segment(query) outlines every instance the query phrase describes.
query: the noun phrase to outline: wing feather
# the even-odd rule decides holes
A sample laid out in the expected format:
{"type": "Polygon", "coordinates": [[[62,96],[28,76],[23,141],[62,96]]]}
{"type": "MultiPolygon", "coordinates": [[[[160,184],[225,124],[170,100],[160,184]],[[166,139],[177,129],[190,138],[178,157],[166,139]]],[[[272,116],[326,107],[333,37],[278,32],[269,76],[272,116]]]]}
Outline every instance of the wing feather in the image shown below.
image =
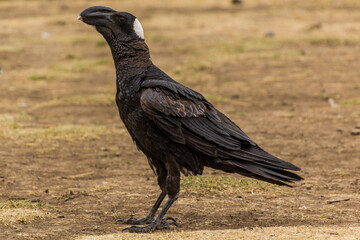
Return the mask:
{"type": "MultiPolygon", "coordinates": [[[[192,133],[221,147],[231,150],[236,150],[240,149],[242,144],[249,144],[254,145],[253,141],[248,138],[238,127],[222,114],[215,109],[212,105],[207,102],[203,102],[195,98],[193,99],[187,99],[183,96],[168,90],[163,89],[159,87],[148,88],[143,91],[141,95],[141,106],[150,119],[157,120],[156,124],[172,139],[177,139],[176,142],[179,142],[179,138],[183,139],[184,133],[177,131],[170,133],[168,129],[171,124],[182,127],[192,133]],[[181,137],[174,135],[176,134],[181,135],[181,137]]],[[[153,86],[149,84],[146,86],[153,86]]]]}
{"type": "Polygon", "coordinates": [[[282,181],[289,182],[302,179],[297,175],[282,169],[299,170],[299,168],[289,163],[275,157],[263,150],[246,135],[239,127],[223,114],[217,110],[199,94],[179,84],[177,85],[173,82],[145,80],[141,94],[141,106],[146,114],[159,128],[165,134],[174,142],[183,144],[213,159],[209,166],[223,169],[230,172],[241,172],[241,169],[257,176],[262,180],[266,180],[281,183],[282,181]]]}

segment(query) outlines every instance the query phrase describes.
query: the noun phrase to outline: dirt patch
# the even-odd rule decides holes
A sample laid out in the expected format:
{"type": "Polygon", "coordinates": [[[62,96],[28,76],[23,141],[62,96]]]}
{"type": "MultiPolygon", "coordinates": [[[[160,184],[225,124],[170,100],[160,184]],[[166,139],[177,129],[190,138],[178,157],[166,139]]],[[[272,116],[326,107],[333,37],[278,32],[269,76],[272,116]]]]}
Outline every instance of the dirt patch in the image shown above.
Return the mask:
{"type": "MultiPolygon", "coordinates": [[[[331,240],[340,239],[355,239],[359,238],[359,227],[351,227],[347,228],[341,227],[336,229],[329,227],[309,227],[301,226],[299,227],[284,227],[246,228],[238,230],[221,230],[199,231],[188,231],[169,233],[156,233],[151,235],[147,234],[140,234],[136,236],[136,239],[142,239],[146,240],[157,239],[169,239],[173,240],[178,239],[193,239],[197,240],[208,239],[237,239],[241,240],[246,239],[264,240],[273,239],[286,240],[290,238],[295,240],[310,239],[318,240],[319,239],[327,239],[331,240]]],[[[128,233],[120,233],[118,234],[111,234],[99,236],[82,236],[76,239],[81,240],[101,240],[124,239],[132,239],[134,236],[128,233]]]]}
{"type": "Polygon", "coordinates": [[[158,232],[150,235],[134,235],[120,232],[125,226],[114,223],[116,219],[145,215],[159,194],[156,180],[143,155],[137,151],[119,118],[114,101],[115,76],[109,49],[100,36],[92,29],[76,20],[77,14],[93,3],[81,0],[70,3],[59,1],[8,1],[0,6],[0,13],[3,18],[0,24],[0,126],[0,207],[0,239],[180,239],[184,238],[205,239],[223,237],[246,239],[288,239],[290,235],[295,239],[357,239],[360,225],[360,136],[353,133],[360,125],[360,70],[358,66],[360,47],[358,15],[359,2],[351,0],[336,3],[327,0],[299,3],[279,1],[244,1],[243,6],[232,6],[229,1],[170,1],[123,1],[119,4],[108,0],[101,3],[120,10],[132,12],[141,20],[154,62],[177,80],[202,93],[241,127],[248,135],[269,152],[302,168],[301,175],[306,179],[291,188],[280,187],[208,169],[203,177],[183,178],[181,196],[167,214],[177,219],[180,228],[158,232]]]}

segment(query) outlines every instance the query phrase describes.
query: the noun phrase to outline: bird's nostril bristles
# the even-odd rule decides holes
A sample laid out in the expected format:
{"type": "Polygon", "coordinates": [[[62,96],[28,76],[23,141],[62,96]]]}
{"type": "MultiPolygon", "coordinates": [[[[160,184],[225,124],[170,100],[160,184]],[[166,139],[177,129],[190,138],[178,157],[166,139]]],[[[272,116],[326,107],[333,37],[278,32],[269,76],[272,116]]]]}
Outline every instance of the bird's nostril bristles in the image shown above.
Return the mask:
{"type": "Polygon", "coordinates": [[[78,20],[82,21],[83,20],[82,16],[79,15],[77,18],[78,20]]]}

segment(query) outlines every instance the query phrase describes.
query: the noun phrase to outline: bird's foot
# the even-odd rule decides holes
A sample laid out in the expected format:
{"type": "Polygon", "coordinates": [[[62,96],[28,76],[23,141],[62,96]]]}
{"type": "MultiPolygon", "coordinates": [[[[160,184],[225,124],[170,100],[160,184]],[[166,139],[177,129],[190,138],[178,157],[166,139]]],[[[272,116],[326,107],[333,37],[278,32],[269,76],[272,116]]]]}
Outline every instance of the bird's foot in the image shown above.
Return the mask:
{"type": "Polygon", "coordinates": [[[167,217],[162,219],[160,224],[155,228],[159,230],[163,229],[167,229],[170,228],[171,225],[178,227],[179,227],[175,219],[171,217],[167,217]]]}
{"type": "Polygon", "coordinates": [[[144,218],[139,219],[134,217],[135,216],[130,216],[130,218],[126,220],[120,219],[116,220],[116,223],[129,224],[135,225],[148,224],[152,222],[153,220],[154,219],[148,216],[144,218]]]}
{"type": "Polygon", "coordinates": [[[175,219],[170,217],[168,217],[163,219],[162,219],[160,223],[158,223],[154,221],[150,224],[144,227],[132,226],[128,228],[123,229],[123,231],[128,231],[132,233],[148,233],[152,232],[156,230],[168,229],[171,225],[178,227],[178,224],[177,224],[175,219]],[[168,221],[169,220],[171,221],[168,221]]]}

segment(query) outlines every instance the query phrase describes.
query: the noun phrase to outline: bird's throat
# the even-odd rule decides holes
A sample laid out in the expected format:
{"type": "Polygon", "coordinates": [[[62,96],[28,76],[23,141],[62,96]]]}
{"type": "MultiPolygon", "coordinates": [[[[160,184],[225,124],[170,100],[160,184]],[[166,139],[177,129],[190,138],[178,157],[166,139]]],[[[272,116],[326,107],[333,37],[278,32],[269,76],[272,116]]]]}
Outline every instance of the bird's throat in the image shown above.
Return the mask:
{"type": "Polygon", "coordinates": [[[139,89],[141,80],[145,75],[148,69],[152,64],[150,57],[149,50],[147,46],[144,41],[134,41],[130,42],[121,42],[114,44],[110,45],[113,57],[116,70],[116,84],[118,93],[124,94],[127,92],[135,92],[139,89]]]}
{"type": "Polygon", "coordinates": [[[149,50],[145,42],[143,41],[133,41],[129,42],[116,42],[115,44],[111,44],[110,46],[114,61],[117,72],[118,70],[125,71],[131,68],[141,68],[150,66],[151,62],[149,50]]]}

